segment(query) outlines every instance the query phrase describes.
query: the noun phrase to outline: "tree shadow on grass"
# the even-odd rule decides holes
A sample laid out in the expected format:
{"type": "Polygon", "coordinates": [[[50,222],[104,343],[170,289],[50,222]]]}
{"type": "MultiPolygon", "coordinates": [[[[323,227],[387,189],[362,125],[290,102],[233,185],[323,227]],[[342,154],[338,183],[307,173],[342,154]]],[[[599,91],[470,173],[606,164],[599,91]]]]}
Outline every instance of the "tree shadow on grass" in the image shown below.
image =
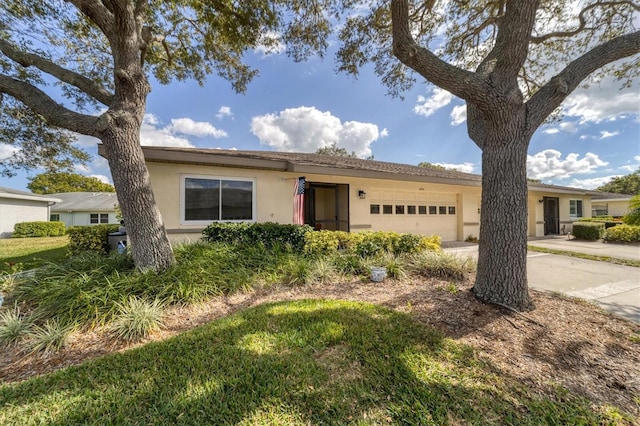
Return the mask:
{"type": "Polygon", "coordinates": [[[62,261],[66,256],[68,252],[68,247],[63,247],[48,249],[25,255],[0,260],[0,273],[5,272],[12,272],[12,269],[20,263],[23,270],[33,269],[41,266],[49,262],[55,262],[62,261]]]}
{"type": "Polygon", "coordinates": [[[593,423],[599,422],[587,404],[569,399],[559,404],[526,395],[524,388],[505,383],[476,359],[472,349],[454,342],[403,314],[377,306],[352,302],[319,300],[303,300],[262,305],[164,341],[109,356],[32,380],[0,387],[0,423],[7,424],[201,424],[446,424],[455,423],[538,424],[545,419],[568,420],[576,414],[593,423]]]}

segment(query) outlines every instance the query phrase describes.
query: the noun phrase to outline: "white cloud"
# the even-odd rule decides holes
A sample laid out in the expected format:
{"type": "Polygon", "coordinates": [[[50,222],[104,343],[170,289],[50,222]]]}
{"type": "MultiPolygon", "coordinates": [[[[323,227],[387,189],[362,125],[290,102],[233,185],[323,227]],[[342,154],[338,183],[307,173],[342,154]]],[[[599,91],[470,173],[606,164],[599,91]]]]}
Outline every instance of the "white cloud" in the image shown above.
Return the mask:
{"type": "Polygon", "coordinates": [[[620,117],[626,115],[640,115],[640,104],[638,101],[637,89],[630,89],[620,90],[620,82],[612,78],[607,78],[585,89],[576,90],[565,102],[563,108],[567,116],[579,117],[580,123],[590,122],[615,121],[616,117],[620,117]]]}
{"type": "Polygon", "coordinates": [[[556,134],[562,131],[562,132],[571,133],[576,133],[577,131],[577,127],[575,123],[576,122],[566,121],[561,123],[556,127],[549,127],[542,131],[543,133],[548,134],[556,134]]]}
{"type": "Polygon", "coordinates": [[[353,121],[342,122],[339,118],[334,116],[329,112],[323,112],[313,107],[302,107],[286,109],[276,114],[269,114],[253,117],[251,124],[251,132],[260,139],[261,144],[274,148],[279,151],[298,152],[315,152],[317,149],[335,144],[340,147],[361,157],[371,156],[371,144],[378,139],[387,135],[386,128],[380,132],[376,124],[353,121]]]}
{"type": "Polygon", "coordinates": [[[469,162],[466,162],[461,164],[441,163],[434,163],[434,164],[450,169],[456,170],[462,172],[468,173],[472,173],[474,170],[474,164],[469,162]]]}
{"type": "Polygon", "coordinates": [[[145,114],[141,128],[140,138],[141,145],[150,146],[181,147],[194,147],[193,143],[180,135],[186,135],[200,137],[211,136],[209,137],[219,138],[227,136],[226,132],[216,128],[208,122],[197,122],[189,118],[184,118],[172,119],[168,126],[162,127],[159,119],[154,114],[145,114]]]}
{"type": "Polygon", "coordinates": [[[573,179],[567,186],[578,188],[587,189],[594,189],[599,187],[607,183],[612,179],[620,175],[612,175],[603,177],[588,179],[573,179]]]}
{"type": "Polygon", "coordinates": [[[105,183],[112,185],[112,183],[108,177],[104,175],[96,174],[92,174],[88,176],[96,178],[102,182],[105,183]]]}
{"type": "Polygon", "coordinates": [[[20,149],[11,145],[0,143],[0,160],[4,160],[9,158],[15,154],[16,153],[20,151],[20,149]]]}
{"type": "Polygon", "coordinates": [[[100,143],[99,139],[94,137],[78,134],[76,136],[76,140],[73,145],[83,148],[94,148],[100,143]]]}
{"type": "Polygon", "coordinates": [[[600,159],[597,154],[587,153],[584,157],[580,159],[578,154],[572,153],[568,154],[564,160],[561,159],[561,152],[552,149],[547,149],[527,158],[527,176],[534,179],[562,179],[570,177],[575,174],[587,174],[592,173],[599,167],[610,164],[600,159]]]}
{"type": "Polygon", "coordinates": [[[600,139],[604,139],[618,135],[620,133],[617,131],[613,132],[605,131],[600,131],[600,139]]]}
{"type": "Polygon", "coordinates": [[[229,106],[221,106],[216,115],[216,119],[217,117],[220,121],[221,120],[226,117],[231,117],[234,115],[229,106]]]}
{"type": "Polygon", "coordinates": [[[259,45],[253,50],[257,53],[265,57],[269,55],[278,55],[284,53],[286,49],[285,45],[282,41],[280,34],[276,32],[270,31],[262,35],[259,45]]]}
{"type": "Polygon", "coordinates": [[[453,108],[450,114],[451,120],[451,125],[453,126],[457,126],[465,122],[467,118],[467,112],[466,105],[458,105],[453,108]]]}
{"type": "Polygon", "coordinates": [[[432,95],[429,98],[419,95],[417,99],[417,103],[414,107],[413,110],[415,114],[425,116],[423,117],[428,117],[447,105],[452,101],[453,95],[445,90],[437,87],[431,90],[432,95]]]}
{"type": "Polygon", "coordinates": [[[227,137],[227,133],[224,131],[216,128],[208,122],[197,122],[189,118],[179,118],[177,119],[172,119],[171,124],[168,128],[170,132],[199,137],[211,136],[215,138],[227,137]]]}
{"type": "Polygon", "coordinates": [[[543,133],[548,134],[555,134],[560,132],[561,131],[557,128],[551,128],[543,130],[543,133]]]}

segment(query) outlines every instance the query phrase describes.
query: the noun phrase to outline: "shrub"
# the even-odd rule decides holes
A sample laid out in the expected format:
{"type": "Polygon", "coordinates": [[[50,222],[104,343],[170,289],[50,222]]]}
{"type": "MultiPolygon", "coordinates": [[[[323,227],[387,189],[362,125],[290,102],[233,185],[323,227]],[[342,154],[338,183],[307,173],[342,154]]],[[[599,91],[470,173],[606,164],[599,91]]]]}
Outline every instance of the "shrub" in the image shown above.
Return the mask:
{"type": "Polygon", "coordinates": [[[19,308],[16,303],[13,309],[4,311],[0,313],[0,343],[5,344],[12,344],[17,343],[29,335],[31,324],[30,320],[24,317],[21,313],[19,308]]]}
{"type": "Polygon", "coordinates": [[[48,320],[41,326],[36,325],[30,335],[32,352],[57,352],[66,346],[73,330],[72,326],[63,324],[55,319],[48,320]]]}
{"type": "Polygon", "coordinates": [[[636,225],[628,225],[624,224],[611,228],[607,229],[604,234],[603,240],[609,242],[623,242],[627,243],[640,242],[640,226],[636,225]]]}
{"type": "Polygon", "coordinates": [[[583,218],[579,219],[579,222],[586,223],[604,223],[605,229],[619,225],[623,223],[622,221],[618,220],[614,220],[612,216],[596,216],[598,217],[587,218],[583,218]]]}
{"type": "Polygon", "coordinates": [[[213,223],[203,230],[203,238],[210,242],[217,242],[235,244],[247,244],[252,245],[261,244],[268,248],[277,247],[286,247],[296,251],[302,251],[305,244],[305,234],[313,229],[307,225],[299,225],[281,224],[268,222],[266,223],[213,223]]]}
{"type": "Polygon", "coordinates": [[[164,326],[163,319],[163,305],[157,298],[152,302],[145,299],[134,297],[131,297],[125,302],[117,304],[117,312],[111,325],[111,330],[117,338],[130,342],[139,341],[148,337],[155,331],[160,329],[164,326]]]}
{"type": "Polygon", "coordinates": [[[436,235],[432,236],[426,236],[414,234],[402,234],[384,231],[349,233],[341,231],[328,231],[324,230],[306,233],[306,243],[304,249],[306,253],[320,255],[342,251],[356,254],[362,257],[376,256],[385,253],[402,254],[415,253],[427,250],[436,251],[440,249],[440,237],[436,235]]]}
{"type": "Polygon", "coordinates": [[[596,240],[600,239],[604,236],[605,228],[605,224],[601,222],[574,222],[573,225],[572,233],[575,237],[575,238],[587,240],[596,240]]]}
{"type": "Polygon", "coordinates": [[[444,252],[425,252],[414,256],[413,263],[414,268],[421,274],[425,276],[448,280],[463,280],[469,274],[476,270],[476,262],[469,257],[460,257],[444,252]]]}
{"type": "Polygon", "coordinates": [[[65,235],[65,231],[66,231],[64,222],[56,221],[49,222],[47,221],[37,221],[33,222],[25,222],[14,224],[14,231],[11,238],[49,237],[52,236],[60,236],[65,235]]]}
{"type": "Polygon", "coordinates": [[[116,224],[100,224],[102,225],[84,226],[77,226],[69,228],[68,232],[70,239],[69,249],[71,254],[76,254],[85,251],[95,251],[104,254],[108,253],[109,249],[108,233],[117,232],[120,226],[116,224]]]}

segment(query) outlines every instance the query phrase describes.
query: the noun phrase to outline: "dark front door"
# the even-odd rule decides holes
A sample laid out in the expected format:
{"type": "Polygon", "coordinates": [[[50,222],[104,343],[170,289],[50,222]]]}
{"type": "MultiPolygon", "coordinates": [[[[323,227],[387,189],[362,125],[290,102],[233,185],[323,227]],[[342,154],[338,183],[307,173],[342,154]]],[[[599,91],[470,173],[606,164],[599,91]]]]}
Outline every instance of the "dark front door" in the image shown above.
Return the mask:
{"type": "Polygon", "coordinates": [[[559,199],[556,197],[543,197],[544,209],[544,235],[555,234],[559,234],[559,199]]]}
{"type": "Polygon", "coordinates": [[[309,183],[308,197],[306,197],[305,212],[305,222],[316,229],[349,231],[349,202],[348,198],[349,190],[349,185],[341,184],[309,183]]]}

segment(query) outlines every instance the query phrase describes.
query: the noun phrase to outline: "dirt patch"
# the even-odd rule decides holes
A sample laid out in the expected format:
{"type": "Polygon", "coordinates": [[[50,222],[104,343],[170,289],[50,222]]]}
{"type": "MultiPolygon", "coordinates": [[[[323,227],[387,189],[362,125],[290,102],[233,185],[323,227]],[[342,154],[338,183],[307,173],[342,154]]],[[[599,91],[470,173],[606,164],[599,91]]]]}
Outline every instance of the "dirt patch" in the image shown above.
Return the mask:
{"type": "MultiPolygon", "coordinates": [[[[523,315],[511,312],[503,308],[479,303],[471,293],[471,280],[454,284],[437,280],[414,277],[402,282],[387,280],[383,283],[351,282],[292,288],[288,287],[261,289],[249,293],[217,298],[196,307],[174,307],[168,310],[166,328],[148,340],[161,340],[240,310],[268,302],[309,298],[332,298],[375,303],[408,313],[421,322],[434,327],[453,339],[471,345],[503,375],[513,377],[536,392],[548,394],[559,384],[597,403],[614,405],[640,418],[640,325],[610,314],[591,304],[533,290],[531,294],[536,306],[535,310],[523,315]]],[[[92,331],[76,335],[66,349],[59,353],[26,355],[13,348],[4,348],[0,362],[0,383],[17,381],[72,365],[113,352],[128,349],[142,344],[128,345],[115,341],[106,333],[92,331]]]]}

